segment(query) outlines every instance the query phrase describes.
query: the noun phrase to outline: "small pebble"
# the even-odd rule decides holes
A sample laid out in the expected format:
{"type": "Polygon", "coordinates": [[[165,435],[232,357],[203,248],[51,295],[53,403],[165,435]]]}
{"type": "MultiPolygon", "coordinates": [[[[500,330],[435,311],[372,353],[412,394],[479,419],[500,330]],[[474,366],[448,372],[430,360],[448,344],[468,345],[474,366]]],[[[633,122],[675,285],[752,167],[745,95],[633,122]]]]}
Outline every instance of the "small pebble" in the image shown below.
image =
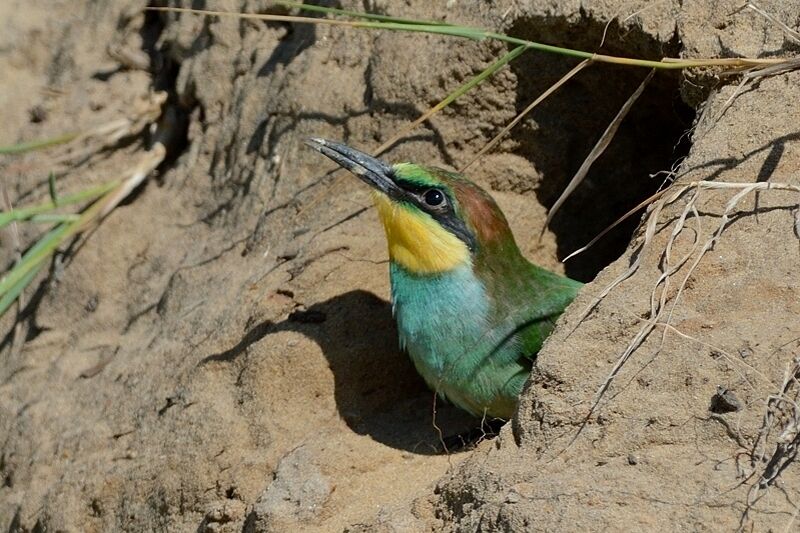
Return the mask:
{"type": "Polygon", "coordinates": [[[742,404],[733,392],[722,386],[717,386],[717,392],[712,397],[710,402],[709,411],[719,414],[723,414],[738,411],[742,409],[742,404]]]}

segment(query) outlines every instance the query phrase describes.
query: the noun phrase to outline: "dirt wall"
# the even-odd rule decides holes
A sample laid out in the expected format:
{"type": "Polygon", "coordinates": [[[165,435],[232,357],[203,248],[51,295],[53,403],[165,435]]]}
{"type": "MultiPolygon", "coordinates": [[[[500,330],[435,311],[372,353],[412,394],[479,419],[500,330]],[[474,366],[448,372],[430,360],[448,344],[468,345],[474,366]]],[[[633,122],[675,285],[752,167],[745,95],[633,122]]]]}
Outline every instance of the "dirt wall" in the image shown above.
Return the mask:
{"type": "MultiPolygon", "coordinates": [[[[544,215],[620,106],[645,76],[644,71],[595,65],[539,108],[468,174],[494,191],[528,258],[589,282],[542,352],[515,419],[478,448],[445,454],[432,419],[433,397],[397,345],[388,294],[386,245],[366,189],[302,146],[307,135],[339,139],[364,149],[373,148],[506,51],[497,43],[317,26],[140,12],[145,2],[85,2],[7,2],[1,8],[0,67],[9,74],[0,84],[0,145],[95,126],[126,114],[153,91],[166,91],[176,133],[166,165],[78,247],[61,256],[28,297],[19,328],[4,316],[0,362],[0,527],[10,531],[95,531],[478,530],[726,529],[787,527],[796,513],[798,482],[794,464],[759,490],[792,414],[776,412],[765,432],[764,416],[799,348],[797,194],[772,190],[749,195],[739,203],[722,235],[684,282],[696,254],[664,281],[666,246],[688,205],[690,217],[670,248],[672,264],[709,241],[734,190],[688,192],[656,214],[652,234],[637,215],[575,261],[559,261],[660,186],[671,169],[678,185],[699,181],[799,183],[797,71],[761,79],[733,98],[738,80],[718,79],[712,73],[658,74],[622,126],[613,144],[539,242],[544,215]],[[649,323],[653,329],[620,368],[595,408],[598,392],[627,348],[649,323]],[[595,299],[633,263],[639,269],[598,303],[595,299]],[[666,312],[654,318],[651,305],[663,292],[666,312]]],[[[734,2],[608,2],[431,3],[366,2],[370,11],[492,28],[535,40],[593,50],[604,39],[605,52],[656,59],[662,56],[767,56],[798,51],[774,24],[734,2]]],[[[396,145],[385,157],[459,168],[526,105],[572,67],[576,61],[530,52],[396,145]]],[[[146,130],[68,168],[57,182],[66,191],[106,180],[134,164],[150,140],[146,130]]],[[[40,154],[0,162],[11,199],[23,205],[46,197],[50,160],[40,154]]],[[[454,408],[438,404],[435,424],[448,436],[476,424],[454,408]]],[[[764,2],[762,7],[791,26],[800,21],[800,2],[764,2]]],[[[286,12],[262,2],[241,1],[199,6],[243,11],[286,12]]],[[[12,241],[3,235],[4,259],[10,264],[12,241]]]]}

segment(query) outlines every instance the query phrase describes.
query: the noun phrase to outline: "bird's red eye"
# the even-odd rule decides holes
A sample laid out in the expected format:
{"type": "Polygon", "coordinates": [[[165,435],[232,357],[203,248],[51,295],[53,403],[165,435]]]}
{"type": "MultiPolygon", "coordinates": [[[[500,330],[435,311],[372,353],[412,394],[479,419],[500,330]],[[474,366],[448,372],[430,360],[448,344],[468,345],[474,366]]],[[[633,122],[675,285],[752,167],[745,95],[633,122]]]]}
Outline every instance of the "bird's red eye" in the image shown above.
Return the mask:
{"type": "Polygon", "coordinates": [[[430,189],[424,193],[423,198],[426,204],[430,206],[435,207],[442,205],[445,201],[445,197],[443,192],[437,189],[430,189]]]}

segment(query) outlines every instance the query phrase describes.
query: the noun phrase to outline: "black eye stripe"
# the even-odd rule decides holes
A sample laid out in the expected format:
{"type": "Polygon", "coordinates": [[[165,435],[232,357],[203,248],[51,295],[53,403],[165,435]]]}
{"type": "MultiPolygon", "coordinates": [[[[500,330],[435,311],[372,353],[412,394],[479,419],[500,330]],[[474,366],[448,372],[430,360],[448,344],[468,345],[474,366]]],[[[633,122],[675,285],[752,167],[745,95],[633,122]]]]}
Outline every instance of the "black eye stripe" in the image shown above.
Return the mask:
{"type": "Polygon", "coordinates": [[[442,226],[465,243],[470,251],[473,252],[477,249],[477,243],[474,235],[469,231],[464,222],[454,216],[448,215],[433,215],[434,219],[442,226]]]}
{"type": "Polygon", "coordinates": [[[418,206],[428,211],[427,207],[436,207],[441,208],[445,206],[449,208],[453,203],[452,199],[447,191],[441,188],[435,187],[406,180],[395,176],[394,181],[399,187],[413,196],[419,198],[418,206]],[[436,203],[428,202],[425,196],[432,191],[438,191],[442,196],[442,202],[436,203]]]}

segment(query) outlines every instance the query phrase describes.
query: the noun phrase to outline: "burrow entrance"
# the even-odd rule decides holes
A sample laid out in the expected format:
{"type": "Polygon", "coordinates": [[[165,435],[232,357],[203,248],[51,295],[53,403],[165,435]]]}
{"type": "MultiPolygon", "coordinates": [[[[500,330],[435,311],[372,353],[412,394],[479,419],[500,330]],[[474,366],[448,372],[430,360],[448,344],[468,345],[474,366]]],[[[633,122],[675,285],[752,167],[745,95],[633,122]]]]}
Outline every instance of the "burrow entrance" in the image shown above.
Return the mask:
{"type": "MultiPolygon", "coordinates": [[[[687,153],[690,145],[688,133],[696,113],[680,99],[680,72],[662,70],[655,75],[620,127],[610,146],[596,162],[584,181],[562,207],[550,225],[557,238],[559,258],[563,258],[585,244],[629,210],[658,190],[666,178],[664,171],[670,171],[687,153]]],[[[624,67],[598,63],[585,69],[534,110],[512,132],[516,145],[514,152],[534,163],[543,178],[535,193],[545,207],[551,207],[622,106],[649,72],[644,68],[624,67]]],[[[506,32],[510,35],[544,43],[613,55],[659,60],[665,56],[677,56],[681,47],[677,35],[668,42],[659,41],[639,30],[622,31],[615,23],[608,26],[604,47],[598,49],[606,24],[587,18],[579,23],[547,18],[524,18],[516,21],[506,32]]],[[[561,56],[541,53],[529,53],[510,65],[517,77],[516,107],[519,112],[568,72],[578,61],[561,56]]],[[[587,282],[624,252],[641,217],[640,212],[620,225],[589,250],[565,263],[567,276],[587,282]]]]}

